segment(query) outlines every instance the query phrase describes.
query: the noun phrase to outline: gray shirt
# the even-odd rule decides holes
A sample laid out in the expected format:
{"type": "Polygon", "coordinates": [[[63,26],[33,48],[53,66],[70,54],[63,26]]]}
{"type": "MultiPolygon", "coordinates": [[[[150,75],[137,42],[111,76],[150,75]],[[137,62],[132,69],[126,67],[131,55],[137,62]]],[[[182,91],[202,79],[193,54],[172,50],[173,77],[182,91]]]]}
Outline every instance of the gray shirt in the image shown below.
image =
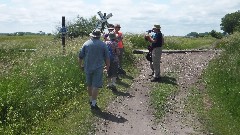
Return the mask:
{"type": "Polygon", "coordinates": [[[79,54],[79,58],[84,60],[84,70],[87,74],[88,73],[100,68],[103,68],[104,65],[104,61],[107,59],[109,59],[109,52],[106,44],[102,41],[101,40],[92,38],[93,39],[90,39],[84,43],[82,48],[80,50],[79,54]]]}

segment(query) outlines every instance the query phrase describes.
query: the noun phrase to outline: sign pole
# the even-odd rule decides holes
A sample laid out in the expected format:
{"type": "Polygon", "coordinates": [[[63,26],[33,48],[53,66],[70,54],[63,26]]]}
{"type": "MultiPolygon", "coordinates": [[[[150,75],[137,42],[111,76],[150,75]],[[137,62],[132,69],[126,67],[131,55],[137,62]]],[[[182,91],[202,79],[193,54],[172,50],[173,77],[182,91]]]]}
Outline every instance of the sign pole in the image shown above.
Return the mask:
{"type": "Polygon", "coordinates": [[[62,40],[63,52],[65,55],[65,37],[66,33],[65,20],[65,16],[62,16],[62,30],[61,28],[62,36],[62,40]]]}

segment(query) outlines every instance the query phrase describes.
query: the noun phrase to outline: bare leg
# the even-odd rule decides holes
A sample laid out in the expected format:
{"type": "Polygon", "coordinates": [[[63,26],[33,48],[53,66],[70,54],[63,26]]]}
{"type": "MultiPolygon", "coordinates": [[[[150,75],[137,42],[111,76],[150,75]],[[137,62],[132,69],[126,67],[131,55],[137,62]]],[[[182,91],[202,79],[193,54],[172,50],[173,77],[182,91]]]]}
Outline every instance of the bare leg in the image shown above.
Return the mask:
{"type": "Polygon", "coordinates": [[[97,101],[98,92],[98,88],[93,87],[92,90],[92,105],[95,106],[97,101]]]}

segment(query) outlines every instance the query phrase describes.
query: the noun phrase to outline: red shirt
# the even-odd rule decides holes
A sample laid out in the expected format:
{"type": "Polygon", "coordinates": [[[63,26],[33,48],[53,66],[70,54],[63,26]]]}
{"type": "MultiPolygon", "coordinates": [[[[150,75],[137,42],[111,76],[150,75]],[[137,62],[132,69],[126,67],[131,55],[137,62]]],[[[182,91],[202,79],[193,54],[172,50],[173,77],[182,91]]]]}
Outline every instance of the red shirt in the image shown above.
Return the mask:
{"type": "Polygon", "coordinates": [[[123,48],[124,47],[123,44],[123,40],[122,42],[123,36],[122,32],[118,31],[117,33],[116,31],[118,43],[118,48],[123,48]]]}

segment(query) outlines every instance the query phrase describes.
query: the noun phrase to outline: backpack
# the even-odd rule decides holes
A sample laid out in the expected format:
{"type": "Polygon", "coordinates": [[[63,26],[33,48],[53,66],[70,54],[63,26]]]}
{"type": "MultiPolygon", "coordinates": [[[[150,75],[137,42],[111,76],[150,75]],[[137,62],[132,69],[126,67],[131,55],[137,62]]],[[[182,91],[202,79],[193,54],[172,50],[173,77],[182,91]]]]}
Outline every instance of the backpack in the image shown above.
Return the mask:
{"type": "Polygon", "coordinates": [[[152,53],[153,47],[150,45],[149,44],[147,48],[149,52],[146,54],[146,59],[151,62],[152,62],[152,53]]]}
{"type": "Polygon", "coordinates": [[[148,52],[146,55],[146,59],[151,62],[152,62],[152,52],[148,52]]]}
{"type": "Polygon", "coordinates": [[[109,52],[109,56],[111,61],[114,60],[114,57],[112,48],[108,45],[107,44],[109,52]]]}

